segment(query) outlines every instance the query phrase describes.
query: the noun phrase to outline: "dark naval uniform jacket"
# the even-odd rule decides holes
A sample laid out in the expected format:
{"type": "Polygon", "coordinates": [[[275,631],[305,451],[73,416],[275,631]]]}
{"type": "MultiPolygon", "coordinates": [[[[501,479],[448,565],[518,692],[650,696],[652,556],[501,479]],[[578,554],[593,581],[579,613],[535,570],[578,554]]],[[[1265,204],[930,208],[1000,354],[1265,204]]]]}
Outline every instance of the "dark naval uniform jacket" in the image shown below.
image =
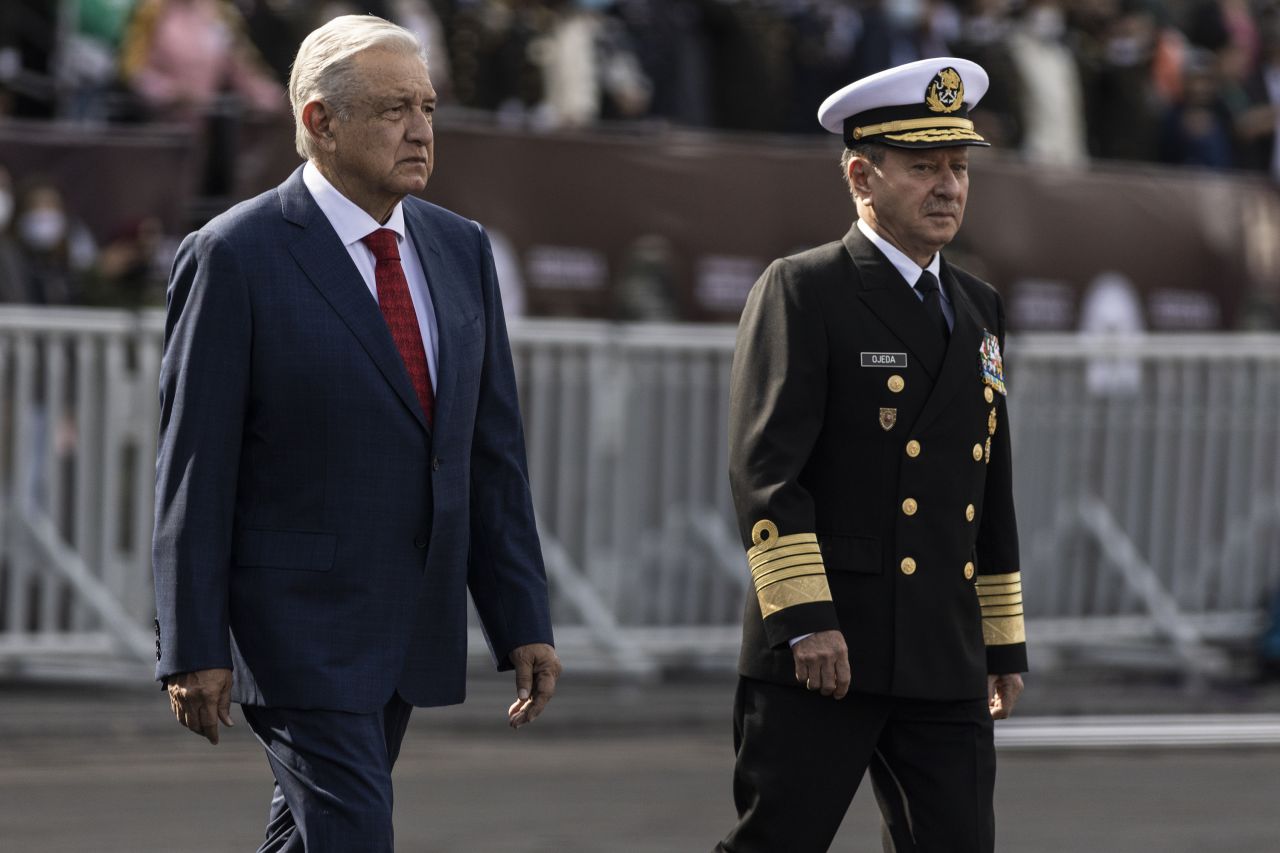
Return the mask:
{"type": "Polygon", "coordinates": [[[792,637],[839,628],[847,639],[853,690],[894,696],[944,700],[986,697],[986,674],[1010,674],[1027,669],[1007,411],[1001,356],[1006,324],[1000,297],[989,285],[943,260],[940,276],[956,315],[948,344],[933,330],[922,303],[890,262],[855,226],[843,239],[773,263],[754,286],[741,319],[732,371],[730,413],[730,480],[755,592],[746,605],[740,674],[795,686],[792,637]]]}

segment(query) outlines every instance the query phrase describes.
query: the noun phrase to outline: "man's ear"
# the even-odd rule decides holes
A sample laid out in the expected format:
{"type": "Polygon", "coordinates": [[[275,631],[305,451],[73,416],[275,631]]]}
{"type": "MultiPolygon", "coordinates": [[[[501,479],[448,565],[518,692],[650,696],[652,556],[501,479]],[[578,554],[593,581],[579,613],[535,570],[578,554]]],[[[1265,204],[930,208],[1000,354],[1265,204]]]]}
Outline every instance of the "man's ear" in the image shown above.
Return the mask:
{"type": "Polygon", "coordinates": [[[875,167],[870,161],[861,157],[853,157],[849,163],[849,179],[855,199],[862,201],[869,201],[871,197],[871,190],[869,180],[870,174],[875,167]]]}
{"type": "Polygon", "coordinates": [[[302,122],[317,148],[329,154],[335,149],[336,145],[333,135],[332,125],[334,120],[334,114],[327,104],[321,100],[313,100],[304,105],[302,113],[302,122]]]}

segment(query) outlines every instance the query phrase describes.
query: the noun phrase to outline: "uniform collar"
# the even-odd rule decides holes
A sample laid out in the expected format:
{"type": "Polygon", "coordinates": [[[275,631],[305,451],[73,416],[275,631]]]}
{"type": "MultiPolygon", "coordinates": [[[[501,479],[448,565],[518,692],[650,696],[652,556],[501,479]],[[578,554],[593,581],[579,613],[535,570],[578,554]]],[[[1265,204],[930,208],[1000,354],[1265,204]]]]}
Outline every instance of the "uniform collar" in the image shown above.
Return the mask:
{"type": "MultiPolygon", "coordinates": [[[[859,219],[856,224],[861,233],[879,250],[899,273],[904,281],[914,289],[923,271],[931,272],[940,283],[941,281],[940,266],[940,253],[935,252],[928,265],[923,269],[899,249],[891,244],[864,221],[859,219]]],[[[949,301],[945,288],[941,288],[942,299],[949,301]]]]}

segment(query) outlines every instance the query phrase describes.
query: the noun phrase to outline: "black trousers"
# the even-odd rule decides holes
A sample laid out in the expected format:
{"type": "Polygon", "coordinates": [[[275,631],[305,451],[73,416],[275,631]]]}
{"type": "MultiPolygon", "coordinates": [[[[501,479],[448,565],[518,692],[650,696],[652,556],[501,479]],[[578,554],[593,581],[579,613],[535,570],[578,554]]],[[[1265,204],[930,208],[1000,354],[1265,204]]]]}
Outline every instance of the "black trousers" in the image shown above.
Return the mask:
{"type": "Polygon", "coordinates": [[[740,677],[735,702],[735,746],[737,754],[733,790],[740,821],[716,849],[720,853],[819,853],[829,848],[865,773],[870,772],[884,821],[883,845],[887,853],[992,853],[994,846],[994,795],[995,761],[992,724],[986,700],[932,701],[854,693],[838,701],[804,689],[740,677]]]}
{"type": "Polygon", "coordinates": [[[320,710],[298,710],[242,705],[243,715],[265,750],[276,782],[269,811],[266,835],[258,853],[393,853],[391,773],[413,708],[396,693],[381,711],[365,714],[320,710]]]}

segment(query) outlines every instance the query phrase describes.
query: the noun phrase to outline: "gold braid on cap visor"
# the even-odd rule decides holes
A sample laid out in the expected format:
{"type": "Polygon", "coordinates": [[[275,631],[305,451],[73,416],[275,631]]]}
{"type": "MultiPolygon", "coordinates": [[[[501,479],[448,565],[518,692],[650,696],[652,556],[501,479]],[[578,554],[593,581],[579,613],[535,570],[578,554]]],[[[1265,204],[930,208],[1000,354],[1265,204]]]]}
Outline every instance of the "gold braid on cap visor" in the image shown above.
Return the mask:
{"type": "Polygon", "coordinates": [[[892,140],[910,142],[963,140],[986,141],[975,132],[973,123],[970,119],[937,117],[930,118],[899,120],[854,128],[851,135],[854,140],[859,140],[870,136],[883,135],[892,140]]]}

